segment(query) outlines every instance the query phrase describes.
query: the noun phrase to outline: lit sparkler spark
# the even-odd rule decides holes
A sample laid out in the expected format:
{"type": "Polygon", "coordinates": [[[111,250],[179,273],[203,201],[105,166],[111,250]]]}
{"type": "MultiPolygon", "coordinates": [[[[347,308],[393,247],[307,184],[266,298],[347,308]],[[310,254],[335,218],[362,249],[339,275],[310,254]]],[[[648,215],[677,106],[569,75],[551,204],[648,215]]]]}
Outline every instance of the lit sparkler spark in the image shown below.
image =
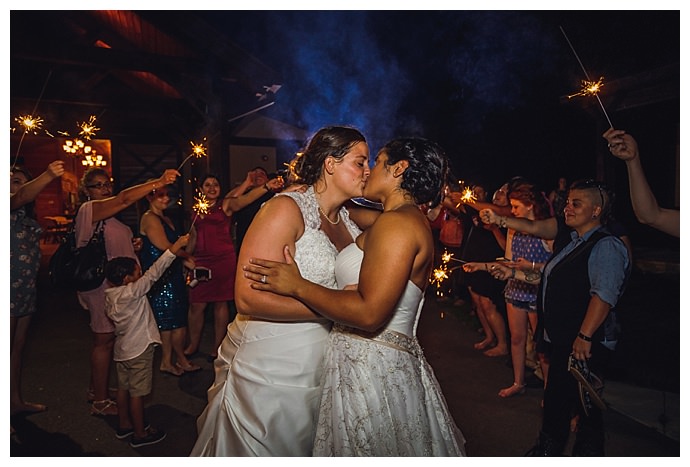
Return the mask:
{"type": "Polygon", "coordinates": [[[190,227],[190,232],[196,220],[200,214],[207,215],[209,211],[210,205],[208,200],[204,194],[200,194],[199,196],[195,198],[196,203],[192,206],[192,210],[196,213],[192,223],[190,227]]]}
{"type": "Polygon", "coordinates": [[[465,202],[468,203],[473,202],[477,200],[477,198],[472,189],[468,187],[466,187],[463,191],[461,199],[465,202]]]}
{"type": "Polygon", "coordinates": [[[598,94],[603,86],[603,76],[598,81],[594,82],[585,80],[582,81],[582,89],[577,93],[568,96],[568,98],[572,98],[578,96],[594,96],[598,94]]]}
{"type": "Polygon", "coordinates": [[[25,136],[29,133],[37,134],[38,131],[41,127],[43,120],[40,116],[27,115],[23,116],[15,117],[15,120],[24,130],[22,134],[18,145],[16,154],[12,166],[11,171],[14,170],[20,151],[25,136]]]}
{"type": "Polygon", "coordinates": [[[303,153],[297,153],[295,158],[288,162],[283,164],[286,168],[287,174],[287,178],[290,183],[296,183],[300,178],[296,171],[296,165],[303,153]]]}
{"type": "Polygon", "coordinates": [[[586,78],[583,82],[584,84],[583,90],[572,96],[579,95],[591,95],[595,96],[611,128],[613,128],[613,125],[599,96],[599,91],[603,84],[602,85],[603,76],[597,83],[591,80],[583,64],[563,28],[560,27],[561,31],[579,64],[586,78]]]}
{"type": "Polygon", "coordinates": [[[25,133],[31,133],[36,134],[41,127],[43,120],[40,116],[27,115],[23,116],[15,117],[15,121],[23,128],[25,133]]]}
{"type": "Polygon", "coordinates": [[[430,283],[440,286],[443,281],[448,278],[448,271],[445,265],[442,266],[433,270],[432,276],[430,279],[430,283]]]}
{"type": "MultiPolygon", "coordinates": [[[[198,144],[190,141],[192,148],[192,153],[186,158],[183,161],[180,165],[177,170],[180,171],[181,169],[188,160],[193,157],[199,158],[207,156],[207,150],[203,143],[198,144]]],[[[204,142],[206,139],[204,137],[204,142]]]]}
{"type": "Polygon", "coordinates": [[[466,264],[468,262],[466,261],[454,258],[452,253],[449,253],[447,250],[442,254],[441,259],[444,264],[444,265],[449,263],[450,261],[454,261],[458,262],[462,264],[466,264]]]}
{"type": "Polygon", "coordinates": [[[95,126],[96,116],[92,115],[89,118],[88,122],[82,122],[81,124],[77,124],[81,131],[77,134],[87,140],[89,140],[94,136],[96,131],[101,130],[95,126]]]}

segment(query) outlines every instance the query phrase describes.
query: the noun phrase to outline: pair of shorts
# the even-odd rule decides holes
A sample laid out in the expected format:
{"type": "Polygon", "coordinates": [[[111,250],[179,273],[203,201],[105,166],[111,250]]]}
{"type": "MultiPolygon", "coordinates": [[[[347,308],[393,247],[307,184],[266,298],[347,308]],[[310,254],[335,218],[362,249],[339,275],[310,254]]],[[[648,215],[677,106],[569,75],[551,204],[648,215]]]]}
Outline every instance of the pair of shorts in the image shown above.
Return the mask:
{"type": "Polygon", "coordinates": [[[138,356],[132,359],[124,361],[117,361],[116,365],[118,384],[118,388],[129,392],[130,397],[142,397],[150,394],[152,387],[153,363],[154,358],[155,344],[150,344],[144,352],[138,356]]]}
{"type": "Polygon", "coordinates": [[[537,305],[536,301],[532,302],[523,301],[511,299],[506,297],[505,302],[514,306],[521,309],[526,310],[529,312],[537,312],[537,305]]]}

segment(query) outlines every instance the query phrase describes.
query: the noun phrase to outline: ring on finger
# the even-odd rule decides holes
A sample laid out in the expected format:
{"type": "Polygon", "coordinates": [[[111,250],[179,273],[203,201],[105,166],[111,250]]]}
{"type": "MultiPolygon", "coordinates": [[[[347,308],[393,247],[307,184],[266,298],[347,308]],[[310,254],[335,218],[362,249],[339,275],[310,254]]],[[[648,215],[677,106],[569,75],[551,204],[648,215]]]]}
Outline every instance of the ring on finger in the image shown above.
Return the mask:
{"type": "Polygon", "coordinates": [[[266,284],[266,282],[267,276],[265,275],[263,275],[261,281],[262,283],[266,284]]]}

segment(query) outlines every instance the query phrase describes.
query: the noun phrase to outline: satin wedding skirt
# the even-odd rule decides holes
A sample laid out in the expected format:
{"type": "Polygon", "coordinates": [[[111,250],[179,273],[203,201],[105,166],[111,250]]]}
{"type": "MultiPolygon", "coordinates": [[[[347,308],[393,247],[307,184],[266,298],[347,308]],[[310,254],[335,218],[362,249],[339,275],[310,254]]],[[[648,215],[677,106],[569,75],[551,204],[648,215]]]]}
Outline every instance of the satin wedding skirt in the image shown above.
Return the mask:
{"type": "Polygon", "coordinates": [[[215,381],[208,391],[208,405],[197,420],[198,438],[190,456],[311,456],[315,418],[319,402],[323,352],[330,328],[329,321],[318,322],[280,323],[258,320],[239,314],[228,328],[228,333],[221,346],[215,364],[215,381]]]}

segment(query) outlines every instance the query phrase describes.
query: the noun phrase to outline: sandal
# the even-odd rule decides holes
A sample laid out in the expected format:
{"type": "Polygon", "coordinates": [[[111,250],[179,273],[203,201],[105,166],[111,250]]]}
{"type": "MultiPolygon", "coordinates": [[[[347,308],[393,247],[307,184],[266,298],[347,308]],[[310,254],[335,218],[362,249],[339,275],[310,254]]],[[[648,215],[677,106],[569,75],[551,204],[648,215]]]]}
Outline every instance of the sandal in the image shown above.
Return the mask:
{"type": "Polygon", "coordinates": [[[499,396],[504,398],[511,397],[515,395],[521,395],[525,393],[526,384],[519,384],[515,381],[510,387],[500,390],[498,394],[499,396]]]}
{"type": "MultiPolygon", "coordinates": [[[[88,389],[87,392],[87,403],[93,403],[95,399],[95,391],[92,389],[88,389]]],[[[114,399],[117,397],[117,393],[118,389],[113,387],[109,387],[107,390],[109,398],[114,399]]]]}
{"type": "Polygon", "coordinates": [[[98,401],[93,401],[91,405],[90,414],[93,415],[105,416],[112,415],[118,415],[118,409],[116,401],[109,399],[98,401]]]}

